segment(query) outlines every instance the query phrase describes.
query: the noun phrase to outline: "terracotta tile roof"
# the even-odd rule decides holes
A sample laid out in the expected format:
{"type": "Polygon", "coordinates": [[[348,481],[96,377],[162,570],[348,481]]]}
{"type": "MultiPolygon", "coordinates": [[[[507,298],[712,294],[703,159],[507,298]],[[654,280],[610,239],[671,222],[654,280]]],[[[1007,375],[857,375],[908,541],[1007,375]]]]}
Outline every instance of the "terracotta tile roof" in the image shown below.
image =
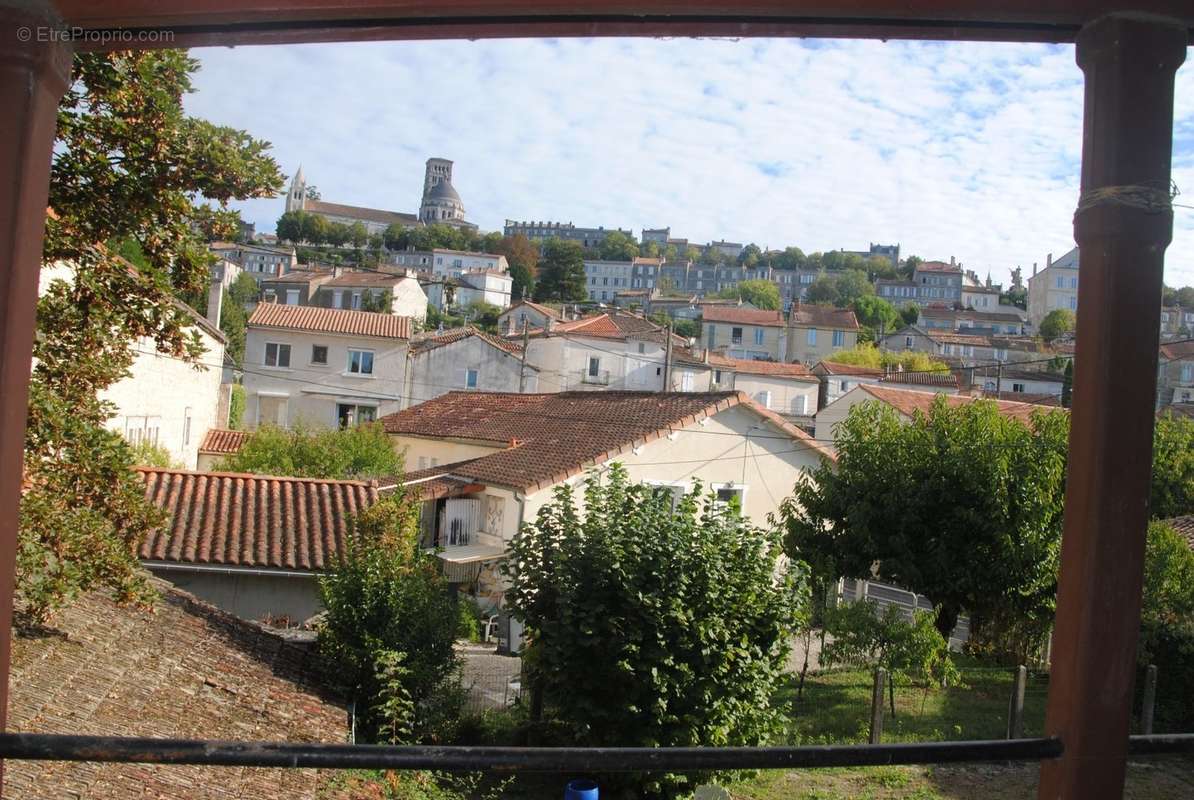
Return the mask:
{"type": "MultiPolygon", "coordinates": [[[[99,592],[85,595],[58,613],[53,623],[59,635],[13,635],[8,724],[10,730],[31,733],[67,733],[135,737],[344,743],[349,735],[345,705],[320,689],[321,673],[311,643],[286,639],[256,624],[237,619],[156,578],[152,582],[162,595],[152,611],[118,605],[99,592]]],[[[12,760],[4,764],[5,796],[33,800],[136,798],[176,798],[180,800],[228,800],[232,798],[287,798],[316,800],[330,775],[310,769],[256,768],[205,769],[172,765],[12,760]]]]}
{"type": "Polygon", "coordinates": [[[251,436],[251,432],[247,431],[220,429],[208,429],[197,451],[202,454],[229,455],[239,452],[245,441],[251,436]]]}
{"type": "Polygon", "coordinates": [[[259,303],[248,321],[248,327],[264,327],[313,332],[398,339],[409,339],[411,334],[411,318],[381,313],[307,306],[297,306],[274,303],[259,303]]]}
{"type": "Polygon", "coordinates": [[[452,468],[459,464],[472,462],[470,460],[407,472],[402,475],[379,480],[379,492],[385,494],[400,485],[406,486],[409,494],[425,501],[447,497],[459,497],[485,491],[485,485],[469,479],[452,474],[452,468]]]}
{"type": "Polygon", "coordinates": [[[522,350],[521,345],[515,340],[504,340],[470,326],[459,327],[439,332],[431,332],[423,334],[417,334],[412,341],[412,351],[416,354],[421,353],[473,337],[477,338],[505,352],[512,354],[521,354],[522,350]]]}
{"type": "MultiPolygon", "coordinates": [[[[1061,399],[1059,394],[1019,393],[1013,393],[1005,389],[1002,394],[1003,398],[1013,397],[1017,398],[1015,402],[1028,403],[1044,406],[1061,407],[1061,399]]],[[[973,393],[977,396],[981,396],[985,399],[994,399],[998,398],[998,393],[994,391],[983,391],[973,393]]]]}
{"type": "MultiPolygon", "coordinates": [[[[608,311],[575,320],[561,322],[553,324],[549,332],[541,328],[533,329],[528,332],[530,336],[558,335],[571,335],[624,341],[629,338],[642,339],[663,342],[665,337],[665,328],[638,315],[608,311]]],[[[687,341],[681,337],[674,337],[673,341],[678,344],[683,344],[687,341]]],[[[513,332],[507,335],[513,339],[521,336],[521,332],[513,332]]]]}
{"type": "Polygon", "coordinates": [[[731,358],[717,353],[711,353],[709,357],[709,365],[714,368],[733,371],[740,374],[750,374],[789,378],[809,382],[819,382],[818,378],[809,371],[802,363],[785,363],[770,361],[731,358]]]}
{"type": "Polygon", "coordinates": [[[912,371],[904,372],[894,371],[878,379],[880,383],[931,386],[958,389],[959,385],[957,376],[952,373],[944,371],[938,372],[912,371]]]}
{"type": "Polygon", "coordinates": [[[733,306],[702,305],[702,321],[709,322],[750,325],[768,327],[784,327],[785,323],[781,311],[750,309],[733,306]]]}
{"type": "Polygon", "coordinates": [[[814,372],[830,375],[839,375],[881,378],[885,373],[884,369],[843,363],[823,359],[813,366],[814,372]]]}
{"type": "Polygon", "coordinates": [[[1026,318],[1026,313],[1022,316],[1016,313],[1008,312],[992,312],[969,309],[958,310],[949,308],[926,307],[921,309],[921,315],[928,318],[947,319],[955,320],[960,319],[996,322],[1015,323],[1022,323],[1026,318]]]}
{"type": "Polygon", "coordinates": [[[1191,514],[1162,520],[1162,522],[1175,530],[1178,534],[1184,538],[1192,549],[1194,549],[1194,514],[1191,514]]]}
{"type": "Polygon", "coordinates": [[[301,283],[309,284],[314,283],[321,284],[333,278],[331,270],[318,270],[300,269],[290,271],[278,276],[265,279],[260,283],[264,284],[301,283]]]}
{"type": "Polygon", "coordinates": [[[354,286],[387,288],[395,286],[408,277],[402,274],[365,271],[347,271],[323,284],[322,287],[333,287],[354,286]]]}
{"type": "Polygon", "coordinates": [[[1169,414],[1179,417],[1186,417],[1194,419],[1194,404],[1190,403],[1176,403],[1163,406],[1158,410],[1157,415],[1159,417],[1169,414]]]}
{"type": "MultiPolygon", "coordinates": [[[[859,384],[859,389],[890,405],[902,414],[909,417],[918,412],[927,415],[938,394],[922,391],[899,389],[869,384],[859,384]]],[[[1027,423],[1035,410],[1047,413],[1059,409],[1041,405],[1001,400],[993,400],[1001,414],[1027,423]]],[[[956,395],[944,395],[947,404],[954,407],[973,402],[979,398],[956,395]]]]}
{"type": "Polygon", "coordinates": [[[1194,359],[1194,341],[1179,341],[1170,343],[1163,343],[1160,347],[1161,355],[1168,360],[1177,360],[1194,359]]]}
{"type": "Polygon", "coordinates": [[[526,306],[552,319],[559,320],[562,316],[560,311],[545,305],[526,300],[521,300],[516,302],[503,312],[503,315],[508,314],[521,306],[526,306]]]}
{"type": "Polygon", "coordinates": [[[376,486],[359,481],[324,480],[231,473],[208,473],[150,468],[136,468],[145,482],[145,497],[171,515],[164,528],[151,532],[139,549],[139,558],[150,561],[308,571],[317,571],[331,567],[342,557],[351,517],[377,501],[376,486]]]}
{"type": "Polygon", "coordinates": [[[806,434],[758,406],[743,394],[734,392],[683,392],[661,393],[610,391],[537,394],[453,392],[382,418],[386,431],[392,435],[471,440],[492,443],[505,449],[467,461],[445,466],[455,476],[518,489],[537,489],[551,486],[592,465],[614,457],[639,443],[659,438],[674,428],[680,428],[732,406],[744,404],[814,450],[825,451],[806,434]]]}
{"type": "Polygon", "coordinates": [[[947,273],[956,273],[961,274],[962,270],[961,266],[940,261],[924,261],[916,266],[916,271],[947,273]]]}
{"type": "Polygon", "coordinates": [[[830,328],[842,330],[857,330],[859,326],[854,311],[847,309],[840,309],[830,306],[811,304],[805,304],[798,301],[792,307],[789,317],[790,325],[800,327],[807,327],[830,328]]]}

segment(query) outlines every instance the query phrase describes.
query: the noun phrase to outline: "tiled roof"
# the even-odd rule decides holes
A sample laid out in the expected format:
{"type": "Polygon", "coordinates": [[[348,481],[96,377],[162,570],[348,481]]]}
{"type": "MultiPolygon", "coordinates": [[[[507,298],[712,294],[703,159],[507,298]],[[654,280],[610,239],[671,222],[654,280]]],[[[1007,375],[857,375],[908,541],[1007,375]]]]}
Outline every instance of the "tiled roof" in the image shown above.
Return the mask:
{"type": "Polygon", "coordinates": [[[1021,323],[1025,318],[1018,314],[1009,312],[995,312],[981,311],[969,308],[960,310],[934,307],[921,308],[921,315],[928,318],[982,320],[980,321],[1021,323]]]}
{"type": "Polygon", "coordinates": [[[1178,534],[1184,538],[1192,549],[1194,549],[1194,514],[1191,514],[1162,520],[1162,522],[1175,530],[1178,534]]]}
{"type": "Polygon", "coordinates": [[[839,375],[880,378],[886,373],[882,368],[875,368],[832,361],[823,359],[813,366],[815,372],[831,375],[839,375]]]}
{"type": "Polygon", "coordinates": [[[502,315],[508,314],[521,306],[526,306],[552,319],[558,320],[561,319],[561,312],[548,306],[526,300],[520,300],[507,309],[502,315]]]}
{"type": "Polygon", "coordinates": [[[512,354],[520,354],[522,350],[521,345],[515,340],[504,340],[470,326],[465,326],[459,328],[447,329],[441,332],[432,332],[416,335],[412,342],[412,349],[415,354],[421,353],[473,337],[477,338],[505,352],[512,354]]]}
{"type": "Polygon", "coordinates": [[[642,442],[658,438],[674,428],[680,428],[732,406],[745,404],[812,449],[823,450],[806,434],[754,404],[749,398],[737,392],[683,392],[661,393],[610,391],[533,394],[453,392],[382,418],[388,434],[489,442],[504,449],[485,456],[439,468],[463,478],[519,489],[540,489],[557,483],[593,464],[608,460],[642,442]]]}
{"type": "MultiPolygon", "coordinates": [[[[345,706],[319,688],[323,673],[310,643],[288,640],[256,624],[237,619],[158,579],[151,580],[161,596],[151,611],[119,605],[98,592],[85,595],[60,611],[54,621],[55,635],[13,635],[8,723],[11,731],[133,737],[344,743],[350,734],[345,706]]],[[[137,798],[175,798],[179,800],[225,800],[243,798],[311,800],[322,796],[326,775],[311,769],[264,768],[211,770],[177,765],[11,760],[4,764],[5,796],[30,800],[137,798]]]]}
{"type": "Polygon", "coordinates": [[[379,492],[384,494],[400,485],[407,486],[408,496],[417,497],[423,501],[448,497],[459,497],[484,491],[484,484],[451,474],[451,468],[456,464],[447,464],[420,470],[407,472],[402,475],[379,480],[379,492]]]}
{"type": "Polygon", "coordinates": [[[781,312],[773,310],[750,309],[733,306],[726,306],[704,305],[702,309],[702,317],[705,322],[739,324],[769,327],[784,327],[784,320],[781,312]]]}
{"type": "Polygon", "coordinates": [[[1173,403],[1161,407],[1157,412],[1157,416],[1160,417],[1170,414],[1176,417],[1186,417],[1194,419],[1194,403],[1173,403]]]}
{"type": "Polygon", "coordinates": [[[1163,358],[1167,360],[1179,360],[1194,359],[1194,340],[1187,341],[1184,340],[1170,343],[1163,343],[1160,347],[1160,352],[1163,358]]]}
{"type": "MultiPolygon", "coordinates": [[[[859,384],[859,389],[888,404],[904,415],[911,416],[917,412],[927,415],[938,394],[922,391],[899,389],[869,384],[859,384]]],[[[1033,411],[1050,412],[1059,409],[1041,405],[1001,400],[993,400],[1002,415],[1028,423],[1033,411]]],[[[948,405],[954,407],[973,402],[978,398],[955,395],[943,395],[948,405]]]]}
{"type": "Polygon", "coordinates": [[[915,267],[916,271],[947,273],[956,273],[961,274],[962,270],[961,266],[940,261],[923,261],[915,267]]]}
{"type": "Polygon", "coordinates": [[[809,382],[819,382],[818,378],[809,371],[802,363],[786,363],[770,361],[731,358],[717,353],[711,353],[709,357],[709,365],[714,368],[732,371],[739,374],[750,374],[789,378],[809,382]]]}
{"type": "Polygon", "coordinates": [[[854,312],[848,309],[840,309],[830,306],[800,303],[798,300],[792,307],[789,319],[792,326],[827,328],[850,330],[857,330],[859,326],[854,312]]]}
{"type": "Polygon", "coordinates": [[[310,213],[339,216],[385,224],[400,224],[413,226],[419,221],[416,214],[389,211],[334,203],[324,201],[306,200],[304,204],[304,210],[310,213]]]}
{"type": "Polygon", "coordinates": [[[251,436],[251,432],[245,431],[221,429],[208,429],[197,451],[202,454],[229,455],[239,452],[245,441],[251,436]]]}
{"type": "Polygon", "coordinates": [[[307,306],[297,306],[274,303],[259,303],[247,323],[251,327],[267,327],[303,331],[399,339],[409,339],[411,334],[411,318],[381,313],[307,306]]]}
{"type": "Polygon", "coordinates": [[[290,271],[275,277],[265,279],[260,283],[264,284],[299,283],[316,283],[321,284],[330,280],[333,276],[331,270],[318,270],[300,269],[290,271]]]}
{"type": "Polygon", "coordinates": [[[364,271],[347,271],[323,284],[324,287],[360,286],[365,287],[394,287],[407,277],[401,274],[364,271]]]}
{"type": "Polygon", "coordinates": [[[902,372],[897,370],[879,378],[880,382],[885,383],[911,385],[932,386],[957,389],[959,385],[957,376],[952,373],[943,371],[939,372],[912,371],[902,372]]]}
{"type": "Polygon", "coordinates": [[[170,514],[164,528],[151,532],[140,547],[139,558],[150,561],[308,571],[328,569],[340,560],[349,531],[349,519],[377,501],[377,487],[363,482],[279,477],[231,473],[208,473],[150,468],[137,468],[146,485],[146,498],[170,514]]]}

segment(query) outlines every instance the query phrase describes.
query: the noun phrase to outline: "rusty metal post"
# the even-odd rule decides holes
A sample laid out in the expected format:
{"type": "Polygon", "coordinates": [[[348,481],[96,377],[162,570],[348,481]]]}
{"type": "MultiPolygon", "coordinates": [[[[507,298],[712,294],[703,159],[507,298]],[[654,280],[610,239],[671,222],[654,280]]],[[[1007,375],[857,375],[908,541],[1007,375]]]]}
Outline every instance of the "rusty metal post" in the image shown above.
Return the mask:
{"type": "Polygon", "coordinates": [[[1021,665],[1016,669],[1012,693],[1009,702],[1009,712],[1006,739],[1020,739],[1023,734],[1023,716],[1026,688],[1027,670],[1025,666],[1021,665]]]}
{"type": "Polygon", "coordinates": [[[70,43],[39,41],[52,27],[61,32],[61,24],[54,24],[50,2],[0,1],[0,110],[0,208],[0,438],[0,730],[6,721],[17,528],[35,308],[48,192],[50,160],[55,131],[57,105],[69,82],[71,51],[70,43]]]}
{"type": "Polygon", "coordinates": [[[1163,255],[1173,233],[1169,196],[1175,72],[1186,56],[1186,28],[1165,19],[1111,14],[1084,27],[1077,38],[1077,60],[1085,76],[1082,194],[1073,224],[1081,258],[1076,350],[1063,541],[1046,732],[1063,740],[1063,757],[1042,764],[1038,796],[1042,800],[1097,800],[1121,797],[1125,775],[1139,619],[1151,462],[1163,255]]]}
{"type": "Polygon", "coordinates": [[[1151,664],[1147,667],[1143,694],[1141,724],[1141,734],[1146,735],[1153,735],[1157,681],[1158,673],[1157,666],[1151,664]]]}

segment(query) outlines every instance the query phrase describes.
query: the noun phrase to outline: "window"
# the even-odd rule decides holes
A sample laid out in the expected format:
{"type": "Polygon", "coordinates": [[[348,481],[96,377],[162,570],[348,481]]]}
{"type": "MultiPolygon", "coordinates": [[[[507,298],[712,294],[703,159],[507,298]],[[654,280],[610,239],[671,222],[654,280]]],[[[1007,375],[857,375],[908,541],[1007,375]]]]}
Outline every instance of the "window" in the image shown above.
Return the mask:
{"type": "Polygon", "coordinates": [[[685,487],[682,485],[664,484],[649,484],[652,497],[662,499],[673,512],[681,501],[685,493],[685,487]]]}
{"type": "Polygon", "coordinates": [[[834,330],[832,334],[832,347],[840,347],[844,346],[844,331],[840,330],[834,330]]]}
{"type": "Polygon", "coordinates": [[[266,343],[265,352],[264,365],[271,367],[289,368],[290,364],[290,344],[266,343]]]}
{"type": "Polygon", "coordinates": [[[465,369],[465,389],[476,389],[478,382],[478,370],[474,369],[465,369]]]}
{"type": "Polygon", "coordinates": [[[694,374],[690,371],[686,371],[682,374],[681,391],[688,392],[693,391],[694,379],[694,374]]]}
{"type": "Polygon", "coordinates": [[[905,336],[905,345],[906,349],[911,350],[913,347],[913,340],[912,336],[905,336]]]}
{"type": "Polygon", "coordinates": [[[733,327],[731,330],[731,344],[742,344],[743,329],[740,327],[733,327]]]}
{"type": "Polygon", "coordinates": [[[296,289],[286,289],[286,297],[285,304],[290,305],[299,305],[299,299],[300,291],[296,289]]]}
{"type": "Polygon", "coordinates": [[[1025,390],[1025,385],[1022,383],[1012,383],[1012,391],[1015,393],[1023,393],[1025,390]]]}
{"type": "Polygon", "coordinates": [[[343,308],[343,290],[334,290],[332,297],[332,308],[343,308]]]}
{"type": "Polygon", "coordinates": [[[600,373],[600,358],[591,356],[588,360],[587,375],[594,378],[598,377],[600,373]]]}
{"type": "Polygon", "coordinates": [[[353,292],[351,299],[351,308],[355,310],[360,309],[362,297],[360,292],[353,292]]]}
{"type": "Polygon", "coordinates": [[[273,425],[285,427],[287,423],[287,410],[288,400],[287,396],[269,395],[258,395],[258,425],[273,425]]]}
{"type": "Polygon", "coordinates": [[[186,407],[184,411],[183,440],[183,447],[189,446],[192,423],[192,411],[190,407],[186,407]]]}
{"type": "Polygon", "coordinates": [[[995,356],[996,360],[1003,361],[1007,359],[1007,349],[995,349],[995,356]]]}
{"type": "Polygon", "coordinates": [[[745,487],[731,484],[716,488],[716,494],[714,504],[715,509],[731,510],[737,512],[741,512],[741,506],[744,496],[745,487]]]}
{"type": "Polygon", "coordinates": [[[1194,381],[1194,364],[1186,363],[1181,365],[1181,381],[1184,383],[1194,381]]]}
{"type": "Polygon", "coordinates": [[[722,381],[722,370],[714,370],[714,383],[720,385],[722,381]]]}
{"type": "Polygon", "coordinates": [[[1065,279],[1060,276],[1056,278],[1056,288],[1064,288],[1065,284],[1065,279]]]}
{"type": "Polygon", "coordinates": [[[1077,289],[1078,279],[1074,277],[1070,279],[1070,288],[1072,289],[1077,289]]]}
{"type": "Polygon", "coordinates": [[[377,410],[375,406],[342,403],[337,405],[337,415],[339,427],[342,429],[366,422],[371,422],[375,420],[377,410]]]}
{"type": "Polygon", "coordinates": [[[328,347],[324,345],[313,345],[312,347],[311,364],[327,365],[328,347]]]}
{"type": "Polygon", "coordinates": [[[771,391],[764,390],[756,393],[754,400],[765,409],[771,409],[771,391]]]}
{"type": "Polygon", "coordinates": [[[641,354],[645,353],[645,343],[641,342],[637,344],[637,352],[641,354]]]}
{"type": "Polygon", "coordinates": [[[840,383],[840,391],[844,393],[849,390],[849,382],[843,379],[840,383]]]}
{"type": "Polygon", "coordinates": [[[792,401],[791,413],[795,415],[805,415],[807,412],[807,401],[808,399],[806,395],[801,394],[793,398],[792,401]]]}
{"type": "Polygon", "coordinates": [[[764,341],[765,331],[761,328],[754,328],[754,343],[757,345],[763,345],[764,341]]]}
{"type": "Polygon", "coordinates": [[[953,344],[945,344],[943,347],[943,355],[953,355],[953,344]]]}
{"type": "Polygon", "coordinates": [[[816,346],[817,342],[817,329],[813,328],[809,328],[807,332],[807,344],[810,346],[816,346]]]}
{"type": "Polygon", "coordinates": [[[358,350],[349,349],[348,354],[348,372],[352,374],[371,375],[373,372],[373,359],[374,355],[372,351],[358,350]]]}
{"type": "Polygon", "coordinates": [[[1074,295],[1069,298],[1069,306],[1070,310],[1076,310],[1077,299],[1074,295]]]}

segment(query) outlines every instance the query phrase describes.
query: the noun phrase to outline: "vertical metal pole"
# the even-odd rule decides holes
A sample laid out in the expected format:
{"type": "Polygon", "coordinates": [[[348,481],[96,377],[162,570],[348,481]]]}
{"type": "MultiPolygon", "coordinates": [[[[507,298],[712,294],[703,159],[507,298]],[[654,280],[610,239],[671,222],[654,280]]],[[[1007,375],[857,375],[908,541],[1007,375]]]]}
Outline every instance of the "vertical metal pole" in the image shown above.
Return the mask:
{"type": "Polygon", "coordinates": [[[38,41],[37,31],[51,27],[62,30],[49,2],[0,2],[0,108],[4,109],[0,130],[0,617],[0,731],[6,721],[18,514],[23,472],[22,464],[37,294],[57,106],[68,85],[71,61],[70,43],[38,41]]]}
{"type": "Polygon", "coordinates": [[[671,380],[672,344],[672,323],[669,319],[665,329],[665,355],[663,369],[663,383],[661,391],[666,392],[672,391],[671,380]]]}
{"type": "Polygon", "coordinates": [[[875,670],[872,696],[869,744],[880,744],[882,737],[885,698],[884,693],[886,679],[886,670],[881,667],[875,670]]]}
{"type": "Polygon", "coordinates": [[[1163,259],[1172,231],[1172,214],[1166,198],[1170,183],[1175,71],[1185,58],[1188,34],[1182,25],[1161,18],[1109,15],[1086,25],[1077,36],[1077,60],[1085,75],[1081,200],[1073,223],[1081,258],[1076,350],[1063,538],[1046,734],[1063,740],[1063,756],[1042,763],[1038,794],[1040,800],[1101,800],[1122,797],[1132,705],[1149,491],[1163,259]]]}
{"type": "Polygon", "coordinates": [[[526,393],[526,372],[528,355],[529,339],[529,330],[527,321],[524,317],[523,323],[522,336],[522,351],[520,365],[519,393],[526,393]]]}
{"type": "Polygon", "coordinates": [[[1141,732],[1145,735],[1152,735],[1154,726],[1154,715],[1158,672],[1157,666],[1151,664],[1147,667],[1143,697],[1141,723],[1141,732]]]}
{"type": "Polygon", "coordinates": [[[1023,664],[1016,669],[1013,690],[1010,698],[1007,731],[1007,739],[1020,739],[1023,734],[1023,715],[1026,685],[1027,669],[1023,664]]]}

